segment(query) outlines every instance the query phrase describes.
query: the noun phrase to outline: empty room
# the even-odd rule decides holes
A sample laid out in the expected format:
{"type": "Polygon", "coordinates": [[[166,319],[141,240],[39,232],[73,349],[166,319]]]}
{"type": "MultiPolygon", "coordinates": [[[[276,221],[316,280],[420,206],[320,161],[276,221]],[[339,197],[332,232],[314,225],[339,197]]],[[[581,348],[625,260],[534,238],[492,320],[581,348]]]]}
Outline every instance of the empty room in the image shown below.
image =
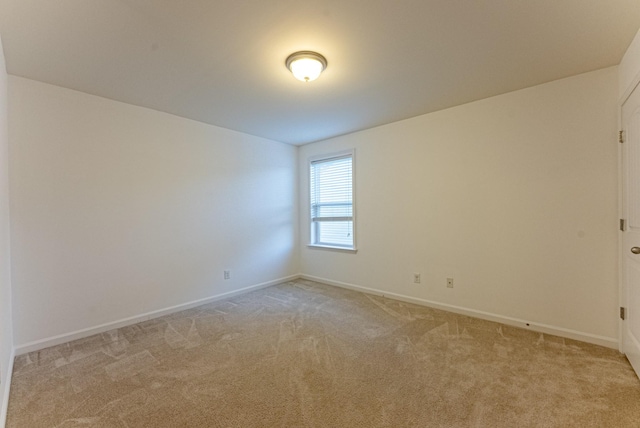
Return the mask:
{"type": "Polygon", "coordinates": [[[398,0],[293,1],[223,0],[1,0],[0,9],[0,427],[640,427],[640,2],[636,0],[398,0]]]}

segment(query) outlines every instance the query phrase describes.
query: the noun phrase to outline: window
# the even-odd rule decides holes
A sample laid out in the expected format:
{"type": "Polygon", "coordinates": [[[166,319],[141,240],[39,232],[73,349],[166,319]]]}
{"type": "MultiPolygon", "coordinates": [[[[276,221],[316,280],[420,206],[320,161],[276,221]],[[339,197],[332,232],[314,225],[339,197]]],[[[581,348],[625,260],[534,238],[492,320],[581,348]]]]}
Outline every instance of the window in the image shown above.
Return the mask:
{"type": "Polygon", "coordinates": [[[311,234],[310,245],[355,250],[353,203],[353,169],[354,151],[349,152],[312,159],[310,163],[310,212],[311,234]]]}

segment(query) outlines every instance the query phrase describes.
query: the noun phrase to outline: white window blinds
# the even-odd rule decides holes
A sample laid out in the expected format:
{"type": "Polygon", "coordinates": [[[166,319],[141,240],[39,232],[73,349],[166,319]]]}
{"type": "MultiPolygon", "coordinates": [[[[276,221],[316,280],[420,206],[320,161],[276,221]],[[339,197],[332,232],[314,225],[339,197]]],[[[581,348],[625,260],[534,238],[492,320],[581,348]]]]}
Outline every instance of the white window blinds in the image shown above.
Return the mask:
{"type": "Polygon", "coordinates": [[[319,245],[348,248],[354,248],[353,231],[353,154],[333,157],[311,161],[310,166],[310,184],[311,244],[319,245]]]}

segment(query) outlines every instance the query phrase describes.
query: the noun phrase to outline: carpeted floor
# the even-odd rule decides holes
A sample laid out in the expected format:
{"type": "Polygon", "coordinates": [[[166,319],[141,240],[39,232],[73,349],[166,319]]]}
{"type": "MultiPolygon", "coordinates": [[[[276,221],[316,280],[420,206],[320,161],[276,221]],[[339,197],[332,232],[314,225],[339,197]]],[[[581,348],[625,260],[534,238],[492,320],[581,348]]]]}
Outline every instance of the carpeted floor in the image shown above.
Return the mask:
{"type": "Polygon", "coordinates": [[[617,351],[307,281],[298,280],[25,355],[15,358],[7,427],[454,427],[640,427],[640,382],[624,357],[617,351]]]}

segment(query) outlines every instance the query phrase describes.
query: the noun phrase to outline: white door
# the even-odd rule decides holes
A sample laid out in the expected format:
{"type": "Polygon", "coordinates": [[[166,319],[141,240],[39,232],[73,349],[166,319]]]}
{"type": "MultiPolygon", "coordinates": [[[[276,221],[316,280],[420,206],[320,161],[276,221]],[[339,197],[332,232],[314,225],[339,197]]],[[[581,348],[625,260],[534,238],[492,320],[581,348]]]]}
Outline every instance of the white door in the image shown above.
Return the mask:
{"type": "Polygon", "coordinates": [[[622,323],[622,332],[623,350],[636,372],[640,375],[640,85],[632,93],[622,106],[622,121],[624,142],[622,146],[622,176],[623,180],[622,197],[622,204],[623,214],[627,224],[622,233],[621,245],[622,269],[622,302],[625,309],[625,319],[622,323]]]}

